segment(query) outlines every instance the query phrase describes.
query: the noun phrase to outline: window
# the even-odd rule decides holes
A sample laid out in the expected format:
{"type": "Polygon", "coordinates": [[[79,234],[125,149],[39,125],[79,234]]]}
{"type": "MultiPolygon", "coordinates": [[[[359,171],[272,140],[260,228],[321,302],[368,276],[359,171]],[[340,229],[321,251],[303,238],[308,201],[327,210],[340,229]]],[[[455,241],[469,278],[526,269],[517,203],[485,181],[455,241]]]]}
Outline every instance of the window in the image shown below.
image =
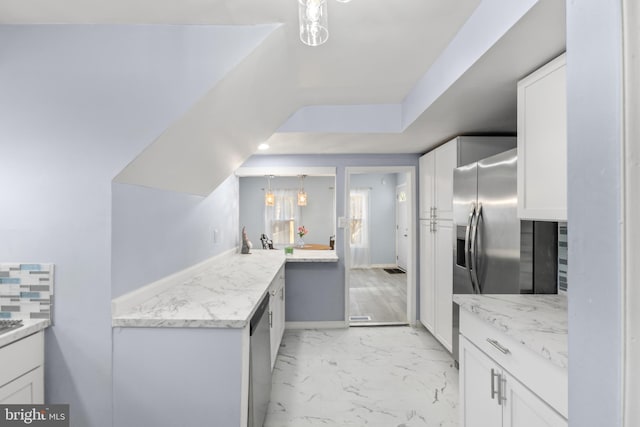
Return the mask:
{"type": "Polygon", "coordinates": [[[265,229],[271,234],[274,245],[286,245],[293,244],[295,240],[296,221],[300,220],[300,210],[297,204],[297,189],[285,189],[283,190],[274,190],[275,200],[274,206],[269,207],[265,207],[265,229]]]}
{"type": "Polygon", "coordinates": [[[352,191],[350,198],[350,210],[351,214],[350,225],[351,245],[362,245],[364,232],[363,227],[363,223],[365,203],[364,204],[365,193],[352,191]]]}

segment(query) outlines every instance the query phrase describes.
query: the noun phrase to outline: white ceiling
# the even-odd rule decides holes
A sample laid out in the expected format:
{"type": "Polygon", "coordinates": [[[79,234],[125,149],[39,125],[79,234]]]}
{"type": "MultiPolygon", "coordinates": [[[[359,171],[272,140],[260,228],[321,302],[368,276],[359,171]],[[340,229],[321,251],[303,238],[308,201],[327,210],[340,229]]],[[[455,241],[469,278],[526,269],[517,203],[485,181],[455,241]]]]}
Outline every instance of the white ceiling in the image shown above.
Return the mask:
{"type": "Polygon", "coordinates": [[[515,132],[515,84],[517,80],[564,50],[564,1],[553,0],[356,0],[346,3],[328,0],[330,37],[327,43],[318,47],[307,47],[298,40],[297,0],[0,0],[0,24],[101,24],[243,25],[280,24],[234,68],[176,121],[167,124],[167,129],[116,178],[123,182],[207,195],[249,156],[256,153],[258,144],[267,140],[272,147],[267,153],[376,153],[423,152],[452,136],[466,134],[515,132]],[[349,105],[366,107],[356,130],[341,132],[322,132],[322,123],[283,132],[277,132],[302,107],[315,105],[324,107],[349,105]],[[407,104],[423,92],[432,95],[428,103],[416,107],[407,123],[407,104]],[[496,39],[481,49],[474,45],[487,34],[496,39]],[[460,40],[461,29],[471,27],[470,22],[477,26],[466,34],[467,40],[460,40]],[[381,120],[373,112],[393,111],[392,115],[381,120]],[[468,54],[470,48],[477,48],[477,58],[468,54]],[[479,22],[487,22],[486,27],[477,28],[479,22]],[[509,8],[519,11],[509,16],[509,8]],[[377,108],[381,103],[391,108],[377,108]],[[381,121],[392,125],[378,126],[381,121]]]}

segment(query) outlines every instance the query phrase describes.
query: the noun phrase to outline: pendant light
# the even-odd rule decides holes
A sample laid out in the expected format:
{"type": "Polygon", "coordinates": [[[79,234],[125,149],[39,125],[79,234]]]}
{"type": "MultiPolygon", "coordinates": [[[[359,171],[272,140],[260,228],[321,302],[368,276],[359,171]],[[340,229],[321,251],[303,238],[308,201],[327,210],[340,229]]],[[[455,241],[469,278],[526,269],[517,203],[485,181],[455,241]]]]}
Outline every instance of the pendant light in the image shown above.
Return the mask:
{"type": "Polygon", "coordinates": [[[328,27],[327,0],[298,0],[299,6],[299,16],[300,38],[303,43],[309,46],[318,46],[326,42],[329,36],[328,27]]]}
{"type": "Polygon", "coordinates": [[[274,206],[275,204],[275,196],[271,189],[271,179],[274,177],[271,175],[267,176],[268,184],[268,188],[265,194],[265,206],[274,206]]]}
{"type": "Polygon", "coordinates": [[[307,194],[304,190],[303,182],[304,182],[305,175],[300,175],[300,187],[298,193],[297,202],[298,206],[306,206],[308,198],[307,199],[307,194]]]}

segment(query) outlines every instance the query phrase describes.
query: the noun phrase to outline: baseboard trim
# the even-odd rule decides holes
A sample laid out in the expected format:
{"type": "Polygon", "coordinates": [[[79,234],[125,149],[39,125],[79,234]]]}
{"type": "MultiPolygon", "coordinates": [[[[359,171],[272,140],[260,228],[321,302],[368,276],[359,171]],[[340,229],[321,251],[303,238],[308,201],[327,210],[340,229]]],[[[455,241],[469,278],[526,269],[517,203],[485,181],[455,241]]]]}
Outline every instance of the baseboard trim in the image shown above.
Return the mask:
{"type": "Polygon", "coordinates": [[[348,322],[342,321],[302,321],[300,322],[285,322],[285,329],[339,329],[349,327],[348,322]]]}
{"type": "Polygon", "coordinates": [[[370,264],[368,265],[364,265],[355,267],[351,267],[351,269],[374,269],[395,268],[400,268],[395,264],[370,264]]]}

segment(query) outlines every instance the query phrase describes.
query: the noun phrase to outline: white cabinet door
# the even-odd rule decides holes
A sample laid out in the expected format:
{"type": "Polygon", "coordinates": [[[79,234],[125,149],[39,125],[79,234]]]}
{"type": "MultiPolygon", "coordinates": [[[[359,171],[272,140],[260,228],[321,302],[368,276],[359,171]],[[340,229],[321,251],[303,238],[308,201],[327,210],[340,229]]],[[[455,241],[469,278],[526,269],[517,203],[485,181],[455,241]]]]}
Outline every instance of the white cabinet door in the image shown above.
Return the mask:
{"type": "Polygon", "coordinates": [[[0,404],[4,405],[13,404],[44,404],[44,374],[42,366],[39,367],[21,376],[0,388],[0,404]]]}
{"type": "Polygon", "coordinates": [[[461,419],[463,427],[502,427],[502,406],[499,405],[497,392],[492,394],[491,381],[494,385],[494,391],[497,391],[499,368],[494,361],[478,349],[464,337],[460,335],[460,349],[459,356],[460,370],[459,374],[461,419]]]}
{"type": "Polygon", "coordinates": [[[567,427],[568,421],[564,418],[516,379],[507,373],[503,373],[505,380],[506,389],[504,392],[506,399],[506,404],[503,409],[504,427],[567,427]]]}
{"type": "Polygon", "coordinates": [[[435,216],[439,219],[453,219],[453,172],[457,165],[458,141],[455,139],[439,147],[435,151],[435,216]]]}
{"type": "Polygon", "coordinates": [[[430,220],[421,220],[420,223],[420,321],[430,332],[435,333],[434,325],[435,319],[435,305],[434,272],[435,268],[434,245],[434,234],[430,220]]]}
{"type": "Polygon", "coordinates": [[[567,221],[567,115],[565,55],[564,54],[522,80],[518,84],[518,121],[517,125],[518,169],[518,215],[521,219],[563,221],[567,221]]]}
{"type": "Polygon", "coordinates": [[[273,370],[284,332],[285,326],[285,292],[284,267],[282,267],[276,276],[269,289],[270,294],[269,307],[270,337],[271,363],[271,367],[273,370]]]}
{"type": "Polygon", "coordinates": [[[430,219],[432,214],[431,208],[434,208],[434,187],[435,165],[435,155],[434,150],[422,156],[419,160],[420,194],[419,200],[420,210],[420,219],[430,219]]]}
{"type": "Polygon", "coordinates": [[[453,224],[451,220],[438,220],[435,229],[435,271],[435,336],[445,347],[448,351],[452,352],[452,297],[453,275],[453,224]]]}

